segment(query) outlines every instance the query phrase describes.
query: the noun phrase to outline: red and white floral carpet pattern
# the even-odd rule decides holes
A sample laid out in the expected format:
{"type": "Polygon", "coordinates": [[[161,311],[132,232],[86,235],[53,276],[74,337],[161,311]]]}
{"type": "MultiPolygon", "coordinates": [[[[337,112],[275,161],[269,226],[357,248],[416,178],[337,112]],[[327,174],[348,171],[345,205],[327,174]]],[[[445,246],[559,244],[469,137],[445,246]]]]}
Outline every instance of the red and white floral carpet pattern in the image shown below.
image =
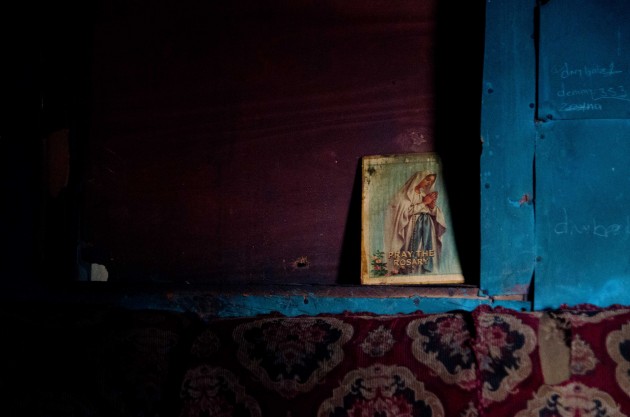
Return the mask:
{"type": "Polygon", "coordinates": [[[2,317],[5,334],[5,353],[0,363],[0,387],[4,395],[6,415],[62,416],[143,416],[204,417],[208,416],[335,417],[404,417],[421,416],[442,417],[505,416],[528,417],[630,417],[630,309],[620,306],[602,309],[584,305],[552,311],[526,312],[483,306],[471,312],[458,311],[440,314],[417,313],[396,315],[346,314],[288,317],[277,315],[203,321],[185,314],[160,311],[102,311],[94,308],[79,315],[73,310],[24,319],[16,310],[2,317]]]}
{"type": "Polygon", "coordinates": [[[526,312],[483,306],[474,311],[439,314],[418,313],[390,316],[352,314],[294,318],[275,316],[214,321],[207,324],[192,344],[190,360],[181,385],[179,416],[231,415],[240,416],[394,417],[431,416],[604,417],[630,416],[630,310],[623,308],[597,309],[589,306],[545,312],[526,312]],[[199,382],[202,371],[207,375],[204,385],[199,382]],[[199,347],[209,343],[213,349],[199,347]]]}

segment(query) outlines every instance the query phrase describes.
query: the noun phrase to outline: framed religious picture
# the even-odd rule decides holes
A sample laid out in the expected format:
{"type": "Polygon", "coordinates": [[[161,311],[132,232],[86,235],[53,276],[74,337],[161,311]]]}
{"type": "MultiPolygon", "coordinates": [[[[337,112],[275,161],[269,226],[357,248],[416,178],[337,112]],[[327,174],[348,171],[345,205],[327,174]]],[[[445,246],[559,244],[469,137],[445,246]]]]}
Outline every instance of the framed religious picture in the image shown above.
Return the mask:
{"type": "Polygon", "coordinates": [[[361,249],[361,282],[368,285],[393,284],[447,284],[464,282],[455,242],[446,190],[441,171],[441,161],[436,153],[417,153],[383,156],[366,156],[362,158],[362,226],[361,249]]]}

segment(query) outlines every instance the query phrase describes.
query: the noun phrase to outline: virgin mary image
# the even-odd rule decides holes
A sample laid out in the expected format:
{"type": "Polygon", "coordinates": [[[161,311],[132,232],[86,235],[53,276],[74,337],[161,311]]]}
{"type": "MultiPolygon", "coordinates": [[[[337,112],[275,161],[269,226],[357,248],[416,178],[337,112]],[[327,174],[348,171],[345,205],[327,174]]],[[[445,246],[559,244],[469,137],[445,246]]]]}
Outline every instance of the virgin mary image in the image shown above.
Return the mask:
{"type": "Polygon", "coordinates": [[[388,205],[385,212],[384,235],[384,247],[389,271],[394,275],[399,274],[433,274],[439,272],[440,257],[442,250],[442,237],[447,228],[444,214],[438,205],[438,193],[434,188],[438,173],[426,170],[417,172],[408,179],[404,185],[394,196],[388,205]]]}

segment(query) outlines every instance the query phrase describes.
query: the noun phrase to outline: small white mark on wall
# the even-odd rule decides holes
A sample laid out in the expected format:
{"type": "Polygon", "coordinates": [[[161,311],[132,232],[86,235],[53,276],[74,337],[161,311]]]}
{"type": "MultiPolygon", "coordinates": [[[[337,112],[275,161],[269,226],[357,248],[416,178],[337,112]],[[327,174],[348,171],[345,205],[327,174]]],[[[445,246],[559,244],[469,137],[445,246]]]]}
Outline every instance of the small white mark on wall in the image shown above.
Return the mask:
{"type": "Polygon", "coordinates": [[[101,281],[103,282],[108,280],[108,272],[107,268],[103,265],[101,264],[93,263],[91,264],[90,279],[92,281],[101,281]]]}

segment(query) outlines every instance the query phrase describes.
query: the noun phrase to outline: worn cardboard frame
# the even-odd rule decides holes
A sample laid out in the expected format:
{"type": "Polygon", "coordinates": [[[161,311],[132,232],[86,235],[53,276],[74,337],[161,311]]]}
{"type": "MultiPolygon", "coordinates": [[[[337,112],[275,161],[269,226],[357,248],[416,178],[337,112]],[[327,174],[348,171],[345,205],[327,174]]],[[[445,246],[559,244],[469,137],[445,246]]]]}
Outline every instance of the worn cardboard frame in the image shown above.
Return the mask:
{"type": "Polygon", "coordinates": [[[363,156],[362,161],[362,214],[361,259],[361,283],[367,285],[438,284],[460,284],[464,281],[455,241],[446,189],[442,176],[442,163],[437,153],[415,153],[409,154],[363,156]]]}

